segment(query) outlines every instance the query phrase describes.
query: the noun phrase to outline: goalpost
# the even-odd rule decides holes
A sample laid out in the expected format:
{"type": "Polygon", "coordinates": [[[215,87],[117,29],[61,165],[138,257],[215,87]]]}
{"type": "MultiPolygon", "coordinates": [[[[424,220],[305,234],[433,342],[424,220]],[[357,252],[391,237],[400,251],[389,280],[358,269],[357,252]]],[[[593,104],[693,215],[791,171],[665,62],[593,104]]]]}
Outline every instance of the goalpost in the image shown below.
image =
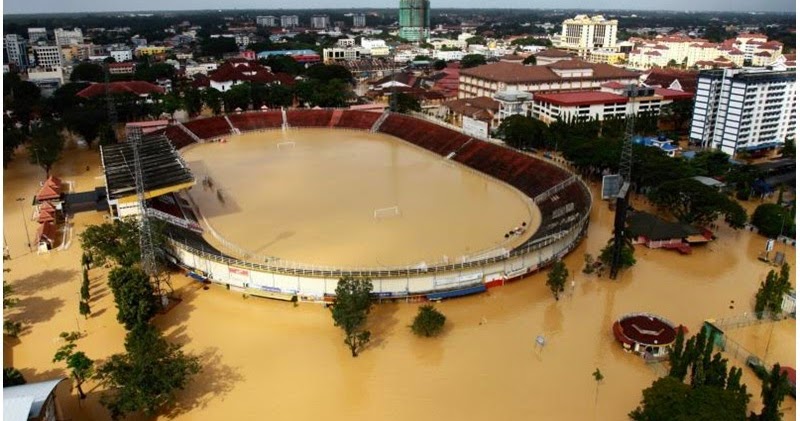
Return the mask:
{"type": "Polygon", "coordinates": [[[281,142],[277,144],[277,148],[280,150],[284,148],[294,148],[295,146],[295,142],[293,141],[288,141],[284,142],[281,142]]]}
{"type": "Polygon", "coordinates": [[[378,220],[387,218],[398,217],[402,215],[400,211],[399,206],[390,206],[392,207],[379,208],[374,210],[373,215],[374,219],[378,220]]]}

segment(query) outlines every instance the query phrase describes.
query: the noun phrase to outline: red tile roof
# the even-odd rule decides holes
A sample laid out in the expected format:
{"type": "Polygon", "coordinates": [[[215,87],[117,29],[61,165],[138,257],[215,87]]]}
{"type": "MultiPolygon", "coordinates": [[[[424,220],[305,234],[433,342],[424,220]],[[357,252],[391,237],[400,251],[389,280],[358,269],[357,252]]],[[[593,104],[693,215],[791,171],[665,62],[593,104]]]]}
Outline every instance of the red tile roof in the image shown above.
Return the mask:
{"type": "Polygon", "coordinates": [[[562,60],[545,65],[547,67],[553,69],[565,70],[574,69],[590,69],[593,67],[591,63],[576,59],[570,59],[568,60],[562,60]]]}
{"type": "MultiPolygon", "coordinates": [[[[156,93],[165,93],[164,89],[156,85],[143,81],[123,81],[119,82],[109,82],[109,92],[113,94],[129,93],[140,96],[156,93]]],[[[89,98],[97,96],[105,95],[106,91],[104,83],[94,83],[75,94],[78,96],[85,98],[89,98]]]]}
{"type": "Polygon", "coordinates": [[[772,55],[771,53],[764,51],[763,51],[756,54],[754,55],[761,57],[771,57],[772,55]]]}
{"type": "Polygon", "coordinates": [[[547,49],[534,54],[537,57],[549,57],[556,58],[569,57],[573,57],[573,54],[566,51],[550,48],[552,49],[547,49]]]}
{"type": "Polygon", "coordinates": [[[627,103],[628,99],[626,97],[606,92],[594,91],[582,91],[578,92],[566,92],[560,93],[534,94],[534,101],[539,101],[564,106],[573,106],[612,103],[627,103]]]}
{"type": "Polygon", "coordinates": [[[57,232],[56,226],[51,222],[45,222],[44,224],[40,225],[37,231],[37,242],[46,241],[52,245],[56,238],[57,232]]]}
{"type": "Polygon", "coordinates": [[[645,54],[645,55],[654,56],[661,56],[661,53],[657,51],[651,51],[646,53],[645,54]]]}
{"type": "Polygon", "coordinates": [[[677,100],[689,100],[695,98],[693,93],[663,88],[657,87],[655,90],[655,94],[661,96],[666,99],[677,100]]]}
{"type": "Polygon", "coordinates": [[[557,74],[548,66],[526,66],[518,63],[498,62],[461,70],[461,75],[487,80],[514,84],[519,83],[531,83],[558,82],[564,80],[609,80],[638,77],[639,73],[627,70],[603,63],[590,63],[585,67],[593,69],[593,75],[588,77],[571,77],[565,78],[557,74]]]}
{"type": "Polygon", "coordinates": [[[622,89],[626,88],[626,85],[615,81],[611,81],[613,82],[607,82],[600,85],[602,87],[604,87],[614,89],[622,89]]]}
{"type": "Polygon", "coordinates": [[[443,105],[451,110],[455,113],[463,115],[483,121],[490,121],[495,113],[499,112],[499,102],[489,97],[478,97],[465,99],[461,99],[445,102],[443,105]]]}
{"type": "Polygon", "coordinates": [[[282,84],[294,84],[294,78],[287,74],[275,73],[270,72],[267,68],[259,64],[238,58],[230,60],[222,65],[209,75],[209,79],[216,82],[241,81],[247,81],[266,84],[278,82],[282,84]],[[241,63],[236,65],[233,63],[241,63]]]}

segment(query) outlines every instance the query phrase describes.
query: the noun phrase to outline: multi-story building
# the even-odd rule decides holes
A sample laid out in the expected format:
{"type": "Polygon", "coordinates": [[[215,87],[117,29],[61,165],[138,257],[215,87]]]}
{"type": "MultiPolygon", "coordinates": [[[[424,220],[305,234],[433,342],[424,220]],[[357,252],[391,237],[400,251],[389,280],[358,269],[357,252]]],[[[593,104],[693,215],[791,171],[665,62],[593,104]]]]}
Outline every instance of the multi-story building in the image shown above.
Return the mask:
{"type": "Polygon", "coordinates": [[[25,39],[15,34],[7,34],[4,40],[4,52],[9,63],[12,63],[20,69],[26,69],[29,65],[27,49],[27,43],[25,39]]]}
{"type": "Polygon", "coordinates": [[[776,60],[782,53],[782,43],[775,41],[767,41],[765,36],[757,34],[746,34],[733,39],[726,40],[721,43],[712,43],[707,40],[680,36],[657,37],[649,40],[639,39],[634,40],[637,46],[628,56],[628,66],[637,69],[646,69],[654,67],[682,66],[688,68],[696,66],[700,68],[718,66],[723,63],[723,67],[741,67],[751,61],[753,66],[763,66],[776,60]]]}
{"type": "Polygon", "coordinates": [[[312,28],[317,29],[327,29],[330,25],[330,19],[328,15],[315,15],[311,17],[311,24],[312,28]]]}
{"type": "Polygon", "coordinates": [[[48,68],[63,67],[63,59],[61,47],[56,45],[57,46],[33,46],[32,48],[35,59],[36,66],[44,68],[48,68]]]}
{"type": "Polygon", "coordinates": [[[400,0],[399,13],[399,37],[409,41],[416,42],[423,41],[430,37],[430,0],[400,0]]]}
{"type": "Polygon", "coordinates": [[[563,22],[559,48],[575,52],[581,57],[586,58],[593,49],[612,49],[616,47],[618,20],[607,20],[602,16],[599,15],[591,17],[584,15],[578,15],[573,19],[568,19],[563,22]]]}
{"type": "Polygon", "coordinates": [[[781,66],[772,69],[768,68],[732,69],[703,71],[699,74],[696,97],[689,140],[705,147],[718,149],[732,156],[738,153],[779,147],[788,138],[794,139],[796,135],[796,73],[781,66]]]}
{"type": "Polygon", "coordinates": [[[353,27],[359,28],[367,26],[366,25],[366,16],[363,14],[354,14],[353,17],[353,27]]]}
{"type": "Polygon", "coordinates": [[[64,46],[80,44],[84,43],[82,30],[80,28],[76,28],[73,30],[65,30],[61,28],[57,28],[54,32],[55,40],[57,46],[64,46]]]}
{"type": "Polygon", "coordinates": [[[273,16],[257,16],[256,18],[256,22],[258,26],[270,27],[274,27],[278,26],[279,20],[277,17],[273,16]]]}
{"type": "Polygon", "coordinates": [[[107,67],[110,74],[119,75],[132,74],[135,72],[136,64],[132,62],[122,63],[121,61],[116,63],[108,63],[107,67]]]}
{"type": "Polygon", "coordinates": [[[283,15],[281,16],[280,17],[280,24],[282,28],[288,28],[295,27],[299,25],[299,19],[297,15],[283,15]]]}
{"type": "Polygon", "coordinates": [[[136,56],[157,55],[165,54],[167,49],[165,46],[138,46],[135,51],[136,56]]]}
{"type": "Polygon", "coordinates": [[[35,84],[40,90],[42,97],[50,97],[58,88],[64,84],[64,77],[62,67],[42,68],[38,67],[29,69],[27,75],[28,81],[35,84]]]}
{"type": "Polygon", "coordinates": [[[118,63],[120,63],[133,60],[133,51],[129,48],[120,48],[116,47],[116,48],[109,49],[109,55],[118,63]]]}
{"type": "Polygon", "coordinates": [[[329,63],[337,61],[347,61],[358,60],[369,55],[370,50],[357,47],[352,47],[348,48],[327,48],[323,49],[323,55],[324,63],[329,63]]]}
{"type": "Polygon", "coordinates": [[[217,69],[218,67],[217,63],[213,62],[207,63],[188,63],[185,67],[185,77],[192,77],[198,74],[207,75],[217,69]]]}
{"type": "Polygon", "coordinates": [[[551,92],[588,90],[599,90],[602,84],[608,82],[618,82],[622,84],[633,84],[638,83],[639,73],[602,63],[590,63],[574,59],[558,61],[547,65],[527,66],[522,64],[506,62],[494,63],[461,70],[459,78],[459,98],[466,98],[482,96],[492,97],[495,93],[502,91],[551,92]]]}
{"type": "Polygon", "coordinates": [[[31,45],[35,44],[39,41],[47,41],[47,32],[46,28],[40,27],[32,27],[28,29],[28,40],[31,45]]]}

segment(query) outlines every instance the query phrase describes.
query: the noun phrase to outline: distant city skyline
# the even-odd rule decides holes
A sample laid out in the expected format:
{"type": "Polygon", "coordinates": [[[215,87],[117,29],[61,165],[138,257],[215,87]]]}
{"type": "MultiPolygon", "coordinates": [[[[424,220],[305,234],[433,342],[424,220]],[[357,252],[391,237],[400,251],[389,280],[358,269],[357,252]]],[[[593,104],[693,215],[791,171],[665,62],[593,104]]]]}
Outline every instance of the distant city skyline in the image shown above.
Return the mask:
{"type": "MultiPolygon", "coordinates": [[[[4,14],[72,13],[83,12],[167,11],[215,10],[224,4],[223,10],[242,9],[291,9],[285,6],[296,6],[296,3],[272,2],[258,2],[251,0],[230,0],[223,3],[213,0],[201,0],[169,2],[154,0],[141,0],[134,3],[126,2],[110,2],[106,0],[6,0],[4,4],[4,14]]],[[[623,0],[614,3],[612,8],[606,0],[549,0],[534,3],[524,0],[508,0],[504,2],[493,4],[491,8],[544,9],[582,9],[647,11],[652,10],[685,11],[707,12],[712,11],[739,12],[796,12],[796,4],[794,0],[709,0],[702,2],[687,0],[677,0],[669,2],[658,0],[623,0]]],[[[346,6],[339,1],[331,0],[315,0],[304,3],[303,9],[397,8],[399,1],[389,0],[359,0],[348,2],[346,6]]],[[[486,3],[479,0],[432,0],[431,10],[446,8],[486,8],[486,3]]]]}

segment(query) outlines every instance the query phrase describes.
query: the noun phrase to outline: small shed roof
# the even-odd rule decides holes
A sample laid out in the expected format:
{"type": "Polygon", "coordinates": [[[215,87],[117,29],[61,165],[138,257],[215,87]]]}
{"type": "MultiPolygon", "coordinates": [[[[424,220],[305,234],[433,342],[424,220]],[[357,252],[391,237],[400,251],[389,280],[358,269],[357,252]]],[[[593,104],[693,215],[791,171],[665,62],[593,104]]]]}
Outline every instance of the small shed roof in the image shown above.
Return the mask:
{"type": "Polygon", "coordinates": [[[696,176],[691,178],[698,181],[709,187],[720,188],[722,187],[726,184],[724,183],[712,178],[704,176],[696,176]]]}
{"type": "Polygon", "coordinates": [[[628,218],[628,224],[631,234],[637,237],[642,236],[654,241],[677,239],[682,239],[692,235],[701,234],[699,230],[689,225],[678,223],[668,222],[654,215],[643,212],[633,211],[628,218]]]}

